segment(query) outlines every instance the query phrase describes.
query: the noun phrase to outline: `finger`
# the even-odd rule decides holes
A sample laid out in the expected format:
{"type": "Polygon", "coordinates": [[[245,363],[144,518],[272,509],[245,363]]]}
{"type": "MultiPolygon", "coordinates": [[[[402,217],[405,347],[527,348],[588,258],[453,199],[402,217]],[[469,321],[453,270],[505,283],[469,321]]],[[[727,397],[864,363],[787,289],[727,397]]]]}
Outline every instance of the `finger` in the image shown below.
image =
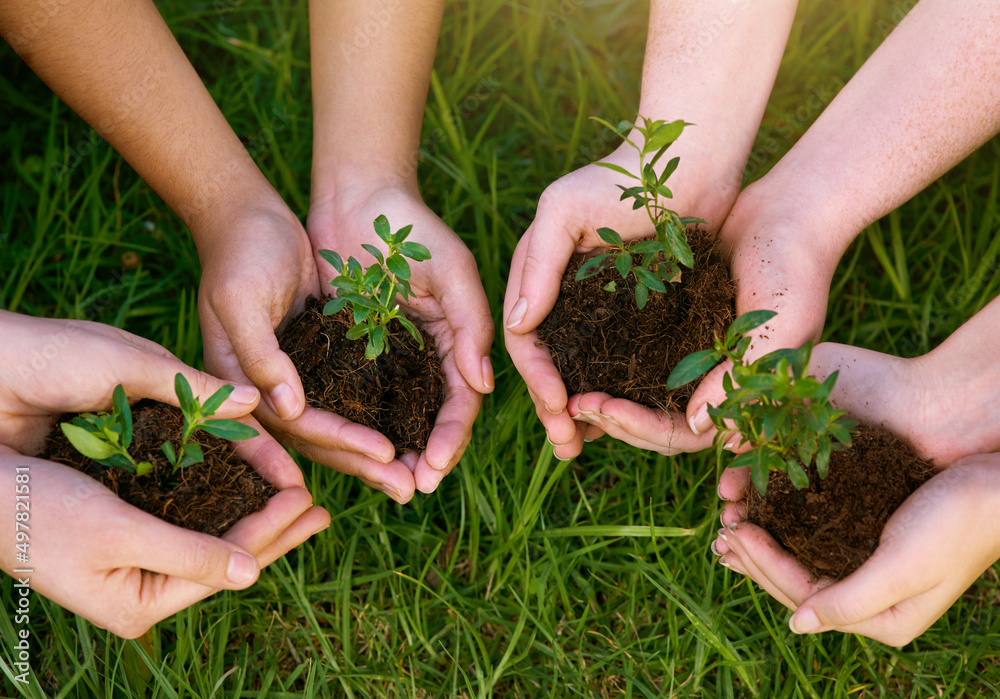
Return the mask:
{"type": "Polygon", "coordinates": [[[262,551],[279,539],[283,532],[287,529],[312,506],[313,500],[308,490],[301,488],[292,488],[282,491],[271,498],[263,509],[243,518],[224,534],[224,540],[240,546],[255,555],[262,551]]]}
{"type": "Polygon", "coordinates": [[[457,254],[457,259],[449,259],[446,268],[434,275],[434,290],[446,319],[455,334],[455,360],[458,368],[468,384],[481,394],[491,393],[494,387],[494,377],[490,354],[495,332],[492,318],[475,259],[464,246],[457,254]]]}
{"type": "Polygon", "coordinates": [[[156,572],[215,589],[243,589],[255,582],[259,574],[259,566],[254,556],[245,548],[235,543],[175,526],[117,500],[109,500],[107,521],[112,522],[121,517],[122,526],[114,528],[116,535],[115,546],[119,548],[117,560],[125,562],[125,566],[156,572]]]}
{"type": "Polygon", "coordinates": [[[542,400],[528,386],[528,393],[535,407],[536,414],[546,431],[548,442],[554,446],[571,443],[576,437],[579,429],[578,423],[572,419],[565,408],[555,411],[551,410],[546,402],[542,400]]]}
{"type": "Polygon", "coordinates": [[[215,413],[215,417],[222,419],[232,419],[249,415],[258,405],[261,395],[255,386],[241,384],[234,384],[188,366],[172,356],[158,356],[145,353],[139,355],[141,361],[126,362],[120,367],[118,376],[129,398],[150,398],[179,408],[179,401],[176,391],[175,377],[178,373],[184,376],[191,388],[192,393],[202,403],[226,385],[234,386],[231,394],[215,413]]]}
{"type": "Polygon", "coordinates": [[[746,505],[741,502],[727,502],[720,516],[720,522],[724,528],[732,525],[736,525],[746,520],[746,505]]]}
{"type": "Polygon", "coordinates": [[[290,437],[294,439],[294,448],[301,453],[304,445],[308,444],[323,451],[360,453],[380,463],[390,463],[395,455],[395,450],[390,440],[384,435],[373,429],[351,421],[337,414],[307,406],[298,418],[292,421],[281,420],[266,403],[261,403],[254,415],[266,426],[282,435],[281,442],[290,437]]]}
{"type": "Polygon", "coordinates": [[[738,558],[750,576],[770,594],[792,610],[820,588],[829,584],[827,579],[818,580],[764,530],[750,523],[741,523],[726,528],[720,535],[729,546],[732,554],[738,558]]]}
{"type": "Polygon", "coordinates": [[[261,567],[266,567],[313,536],[327,529],[330,525],[331,519],[329,513],[322,507],[314,505],[305,512],[276,539],[256,555],[261,567]]]}
{"type": "Polygon", "coordinates": [[[511,264],[512,273],[511,278],[512,289],[508,289],[508,296],[513,295],[509,309],[505,307],[505,328],[514,334],[524,334],[536,328],[546,317],[554,305],[559,293],[561,279],[582,235],[582,227],[566,219],[565,213],[560,214],[547,202],[544,192],[535,219],[518,243],[511,264]]]}
{"type": "Polygon", "coordinates": [[[745,492],[750,485],[750,471],[749,467],[743,467],[739,468],[728,468],[724,470],[720,478],[720,482],[718,492],[721,498],[728,501],[737,501],[743,498],[745,492]]]}
{"type": "Polygon", "coordinates": [[[252,418],[242,420],[262,433],[256,438],[232,443],[235,453],[252,466],[267,481],[279,490],[305,487],[303,474],[295,462],[285,449],[252,418]]]}
{"type": "Polygon", "coordinates": [[[471,439],[472,429],[482,403],[482,396],[466,384],[452,362],[446,361],[442,367],[446,375],[445,400],[437,416],[425,450],[419,456],[413,472],[416,488],[425,493],[433,492],[442,480],[459,461],[471,439]]]}
{"type": "Polygon", "coordinates": [[[280,349],[275,333],[275,323],[264,306],[252,303],[240,304],[235,313],[224,307],[212,308],[206,294],[201,296],[199,303],[206,349],[206,367],[225,376],[243,375],[263,392],[263,397],[272,412],[284,420],[291,420],[300,416],[306,404],[301,381],[291,359],[280,349]]]}
{"type": "Polygon", "coordinates": [[[581,396],[578,406],[580,418],[599,427],[612,437],[638,447],[670,455],[682,452],[694,452],[710,447],[712,443],[711,434],[698,436],[691,433],[682,416],[669,414],[658,410],[652,410],[628,400],[609,397],[607,394],[593,393],[581,396]]]}
{"type": "Polygon", "coordinates": [[[549,347],[536,345],[538,339],[535,333],[524,335],[513,335],[505,332],[505,338],[507,350],[518,372],[524,380],[529,390],[547,413],[555,415],[565,411],[568,400],[566,387],[553,362],[549,347]]]}
{"type": "Polygon", "coordinates": [[[309,460],[362,480],[368,485],[387,494],[391,498],[403,504],[412,499],[415,488],[413,473],[399,458],[383,463],[363,455],[334,449],[327,449],[308,442],[304,442],[289,434],[279,434],[279,439],[309,460]]]}
{"type": "Polygon", "coordinates": [[[727,360],[715,368],[706,375],[690,398],[686,413],[686,418],[690,431],[697,436],[714,434],[715,429],[708,411],[709,406],[718,406],[725,400],[726,394],[723,385],[723,377],[732,367],[732,362],[727,360]]]}

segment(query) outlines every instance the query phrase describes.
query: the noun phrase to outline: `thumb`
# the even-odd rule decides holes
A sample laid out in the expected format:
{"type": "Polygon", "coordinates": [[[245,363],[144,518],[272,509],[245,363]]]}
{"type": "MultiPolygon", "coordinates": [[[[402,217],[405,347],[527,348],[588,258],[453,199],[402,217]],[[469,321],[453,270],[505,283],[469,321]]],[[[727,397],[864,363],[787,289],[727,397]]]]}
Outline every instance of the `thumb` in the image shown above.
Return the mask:
{"type": "MultiPolygon", "coordinates": [[[[127,395],[152,399],[175,406],[179,405],[176,387],[176,375],[181,373],[187,381],[193,395],[202,402],[230,383],[216,377],[188,366],[175,357],[143,354],[142,363],[127,366],[122,382],[127,395]]],[[[259,403],[260,393],[253,385],[233,385],[233,391],[214,415],[219,418],[238,418],[250,414],[259,403]]]]}
{"type": "Polygon", "coordinates": [[[490,355],[495,330],[489,306],[474,257],[466,249],[455,264],[448,264],[448,271],[435,277],[452,280],[440,286],[440,303],[446,319],[455,332],[455,348],[456,364],[468,384],[481,394],[490,393],[494,388],[494,376],[490,355]]]}
{"type": "Polygon", "coordinates": [[[708,412],[708,406],[719,406],[726,399],[726,393],[723,387],[723,376],[732,369],[732,361],[726,361],[712,369],[703,379],[689,400],[686,412],[687,422],[692,432],[696,435],[702,435],[713,429],[713,423],[708,412]]]}
{"type": "Polygon", "coordinates": [[[553,209],[540,203],[537,215],[518,245],[512,265],[520,265],[517,298],[510,308],[504,322],[507,329],[516,334],[524,334],[536,328],[546,317],[554,305],[559,293],[562,276],[580,239],[580,232],[574,232],[557,216],[552,213],[553,209]]]}
{"type": "Polygon", "coordinates": [[[264,401],[282,420],[291,420],[300,416],[305,407],[305,396],[297,370],[289,357],[280,350],[271,319],[264,308],[249,303],[233,314],[221,308],[217,316],[206,300],[201,314],[205,346],[205,363],[209,370],[227,377],[245,377],[262,391],[264,401]]]}
{"type": "Polygon", "coordinates": [[[257,559],[243,548],[223,539],[177,527],[152,516],[129,507],[129,526],[127,530],[126,541],[122,542],[122,552],[129,565],[146,570],[167,575],[216,589],[243,589],[253,584],[259,576],[260,568],[257,559]],[[154,547],[149,542],[157,542],[154,547]]]}

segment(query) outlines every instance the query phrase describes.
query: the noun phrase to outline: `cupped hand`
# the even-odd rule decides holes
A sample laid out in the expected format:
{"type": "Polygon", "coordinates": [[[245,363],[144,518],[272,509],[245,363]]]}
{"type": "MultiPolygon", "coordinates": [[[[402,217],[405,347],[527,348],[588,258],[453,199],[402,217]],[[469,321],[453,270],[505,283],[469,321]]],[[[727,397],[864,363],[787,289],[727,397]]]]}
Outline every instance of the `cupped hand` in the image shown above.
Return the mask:
{"type": "Polygon", "coordinates": [[[874,555],[856,571],[836,584],[827,579],[815,580],[762,529],[747,523],[736,523],[721,531],[715,547],[724,565],[750,577],[776,599],[795,612],[789,623],[795,633],[817,633],[832,630],[857,633],[894,646],[905,645],[928,629],[982,573],[1000,557],[1000,528],[993,517],[1000,495],[1000,454],[968,456],[935,476],[911,495],[888,521],[874,555]]]}
{"type": "Polygon", "coordinates": [[[309,492],[300,487],[285,487],[260,511],[241,520],[220,539],[173,526],[126,503],[96,481],[67,466],[21,455],[0,445],[0,481],[12,498],[0,511],[6,522],[1,567],[16,579],[28,577],[32,590],[125,639],[138,637],[156,623],[221,589],[243,589],[253,584],[264,567],[330,524],[328,512],[313,505],[309,492]],[[16,515],[28,517],[27,561],[16,561],[16,515]],[[28,496],[24,500],[14,501],[15,492],[28,496]],[[16,502],[28,504],[15,512],[16,502]],[[28,568],[32,573],[14,572],[28,568]]]}
{"type": "Polygon", "coordinates": [[[483,394],[493,391],[495,381],[489,355],[494,333],[492,320],[474,257],[462,241],[424,204],[415,188],[398,185],[365,186],[360,184],[333,197],[315,199],[307,225],[324,289],[335,274],[332,266],[318,255],[318,250],[335,250],[345,258],[353,255],[367,267],[370,256],[361,246],[363,242],[385,248],[374,232],[373,221],[380,215],[385,215],[394,231],[406,225],[414,226],[408,240],[424,244],[432,254],[429,260],[411,263],[413,296],[401,305],[407,316],[420,322],[427,334],[433,336],[445,379],[445,398],[425,448],[421,454],[408,453],[373,477],[363,463],[356,462],[359,476],[373,486],[388,485],[386,492],[397,491],[397,500],[407,501],[415,489],[432,493],[461,457],[470,440],[473,425],[481,405],[483,394]]]}
{"type": "Polygon", "coordinates": [[[255,415],[281,441],[311,459],[349,473],[367,474],[372,481],[378,481],[384,469],[392,469],[394,450],[385,436],[335,414],[307,406],[300,378],[290,358],[280,350],[276,334],[285,322],[304,309],[306,297],[319,295],[319,280],[309,240],[300,222],[283,206],[252,208],[233,213],[212,235],[195,234],[203,267],[199,303],[207,370],[221,377],[258,386],[264,394],[255,415]]]}
{"type": "MultiPolygon", "coordinates": [[[[557,458],[568,459],[580,454],[583,442],[606,433],[631,444],[669,454],[708,447],[712,438],[699,438],[691,432],[682,415],[670,415],[598,392],[570,397],[546,347],[538,345],[537,326],[549,315],[558,295],[562,276],[573,254],[586,254],[604,245],[595,232],[600,227],[614,228],[626,241],[652,236],[656,231],[644,210],[633,210],[630,201],[621,201],[618,185],[629,186],[634,182],[613,171],[592,163],[553,182],[542,194],[534,220],[520,240],[513,257],[504,306],[505,344],[514,364],[524,380],[557,458]]],[[[699,188],[670,180],[676,197],[667,204],[683,215],[697,216],[708,221],[709,230],[717,230],[733,201],[724,188],[708,187],[706,195],[699,188]]],[[[638,154],[626,143],[600,162],[616,164],[634,173],[639,170],[638,154]]],[[[674,178],[682,178],[687,166],[683,163],[674,178]]]]}

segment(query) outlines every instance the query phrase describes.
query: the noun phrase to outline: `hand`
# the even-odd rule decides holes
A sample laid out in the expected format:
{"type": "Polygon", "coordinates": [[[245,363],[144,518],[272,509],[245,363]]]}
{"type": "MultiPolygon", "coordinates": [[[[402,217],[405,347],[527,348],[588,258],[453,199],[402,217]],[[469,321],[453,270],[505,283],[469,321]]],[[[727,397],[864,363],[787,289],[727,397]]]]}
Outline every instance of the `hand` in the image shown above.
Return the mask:
{"type": "MultiPolygon", "coordinates": [[[[670,415],[600,393],[569,397],[547,348],[538,346],[537,327],[551,311],[559,292],[560,281],[572,254],[589,252],[604,245],[596,234],[597,227],[612,227],[626,240],[636,240],[656,233],[645,211],[632,209],[630,202],[620,202],[618,185],[631,185],[624,176],[596,165],[589,165],[562,177],[548,187],[540,198],[536,217],[518,244],[513,257],[504,308],[506,348],[525,382],[557,457],[566,460],[580,454],[583,442],[606,433],[631,444],[669,454],[707,448],[712,438],[693,435],[681,415],[670,415]]],[[[712,189],[701,197],[689,187],[671,185],[678,196],[670,205],[685,214],[699,216],[717,227],[733,202],[726,189],[712,189]]],[[[626,143],[603,160],[635,172],[639,169],[637,153],[626,143]]]]}
{"type": "MultiPolygon", "coordinates": [[[[460,239],[423,203],[415,190],[401,185],[370,187],[359,185],[330,198],[315,198],[307,226],[314,251],[328,249],[363,260],[370,256],[361,247],[362,242],[381,245],[371,226],[377,216],[384,213],[394,230],[411,223],[414,227],[409,239],[427,246],[432,259],[411,265],[413,296],[402,306],[409,317],[419,320],[434,339],[445,377],[445,399],[423,454],[401,454],[400,460],[386,466],[358,458],[347,464],[337,456],[339,470],[354,470],[364,481],[393,495],[402,503],[410,499],[414,490],[433,492],[447,473],[457,464],[471,438],[472,426],[480,408],[483,394],[493,391],[494,377],[489,357],[494,331],[489,309],[474,257],[460,239]]],[[[335,274],[331,265],[317,256],[323,287],[335,274]]]]}
{"type": "Polygon", "coordinates": [[[244,589],[255,582],[260,570],[329,524],[329,516],[322,508],[311,506],[311,495],[302,487],[288,487],[272,498],[264,509],[241,520],[221,538],[181,529],[128,505],[96,481],[69,467],[21,455],[0,445],[0,481],[8,493],[16,493],[17,475],[28,474],[30,526],[29,564],[15,562],[14,500],[2,509],[7,531],[0,567],[15,578],[24,578],[13,569],[29,567],[36,571],[30,575],[31,589],[119,636],[134,639],[149,629],[152,625],[220,589],[244,589]]]}
{"type": "Polygon", "coordinates": [[[231,381],[254,383],[266,394],[256,413],[261,422],[284,443],[315,461],[333,465],[338,458],[362,460],[371,468],[383,469],[393,460],[393,446],[383,435],[328,412],[307,406],[301,381],[291,359],[279,349],[276,329],[303,309],[306,297],[319,295],[319,281],[308,238],[302,226],[283,205],[270,208],[232,212],[227,219],[216,223],[210,236],[195,232],[203,267],[199,301],[207,370],[231,381]]]}
{"type": "Polygon", "coordinates": [[[747,523],[731,524],[714,544],[724,565],[751,577],[779,602],[796,611],[789,623],[795,633],[817,633],[830,630],[857,633],[894,646],[903,646],[924,632],[1000,555],[1000,531],[993,516],[1000,494],[1000,456],[991,454],[966,457],[931,479],[906,500],[887,523],[875,554],[856,571],[842,581],[815,580],[762,529],[747,523]]]}

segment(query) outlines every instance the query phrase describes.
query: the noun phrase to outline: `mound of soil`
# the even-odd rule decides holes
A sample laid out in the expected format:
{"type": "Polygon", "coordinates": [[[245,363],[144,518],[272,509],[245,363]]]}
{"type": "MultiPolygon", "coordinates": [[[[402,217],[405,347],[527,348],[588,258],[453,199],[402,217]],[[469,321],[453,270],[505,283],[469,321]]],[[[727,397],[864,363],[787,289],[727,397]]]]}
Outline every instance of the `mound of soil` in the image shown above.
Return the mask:
{"type": "MultiPolygon", "coordinates": [[[[583,255],[574,256],[563,277],[556,305],[537,331],[541,344],[548,347],[569,394],[602,392],[647,406],[673,412],[683,412],[698,382],[667,392],[664,387],[668,376],[678,362],[691,352],[712,348],[715,335],[723,336],[735,316],[735,287],[715,237],[697,228],[689,233],[689,242],[694,253],[694,270],[683,269],[680,282],[668,285],[665,293],[650,292],[647,305],[640,312],[634,298],[635,277],[631,275],[624,281],[613,267],[585,280],[575,280],[576,272],[586,259],[583,255]],[[616,281],[617,290],[611,293],[602,288],[611,281],[616,281]]],[[[634,255],[636,265],[641,256],[634,255]]]]}
{"type": "Polygon", "coordinates": [[[798,491],[784,472],[771,472],[766,495],[762,498],[754,487],[749,489],[746,501],[749,521],[765,529],[817,577],[827,577],[838,580],[855,571],[877,548],[883,528],[894,511],[920,486],[934,475],[935,470],[931,463],[918,457],[906,444],[882,428],[862,425],[854,436],[851,449],[832,454],[827,479],[820,479],[813,465],[808,470],[810,487],[798,491]]]}
{"type": "MultiPolygon", "coordinates": [[[[264,508],[267,501],[278,492],[233,451],[231,443],[201,431],[195,432],[194,439],[202,446],[205,461],[175,472],[160,449],[165,440],[179,447],[183,429],[183,416],[178,408],[150,400],[143,400],[133,405],[133,440],[129,451],[137,461],[148,461],[154,465],[153,470],[140,477],[120,468],[103,466],[81,455],[70,443],[57,425],[48,437],[42,458],[70,466],[96,479],[126,502],[171,524],[219,537],[241,519],[264,508]]],[[[72,414],[59,421],[70,421],[72,414]]]]}
{"type": "Polygon", "coordinates": [[[338,414],[352,421],[377,430],[390,440],[397,451],[423,451],[444,397],[443,374],[432,337],[424,331],[424,349],[398,324],[391,324],[390,352],[372,361],[365,357],[366,339],[348,340],[345,333],[354,323],[349,307],[330,317],[322,313],[325,302],[310,297],[307,302],[305,311],[292,321],[280,339],[280,348],[289,355],[298,370],[309,405],[338,414]]]}

